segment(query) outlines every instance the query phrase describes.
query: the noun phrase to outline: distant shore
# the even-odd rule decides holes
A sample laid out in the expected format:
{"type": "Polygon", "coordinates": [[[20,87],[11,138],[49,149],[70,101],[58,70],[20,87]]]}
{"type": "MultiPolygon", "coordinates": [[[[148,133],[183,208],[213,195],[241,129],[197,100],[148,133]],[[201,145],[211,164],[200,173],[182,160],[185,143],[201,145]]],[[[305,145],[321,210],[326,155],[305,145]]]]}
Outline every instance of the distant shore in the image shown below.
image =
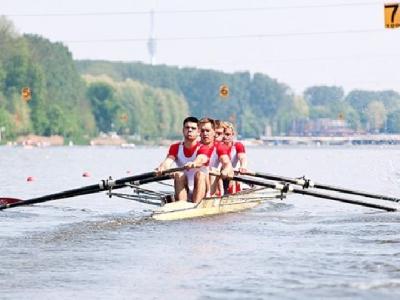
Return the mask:
{"type": "MultiPolygon", "coordinates": [[[[263,136],[258,139],[242,139],[241,141],[247,146],[331,146],[368,145],[400,145],[400,135],[382,134],[377,134],[369,135],[365,135],[339,136],[263,136]]],[[[168,146],[177,140],[161,140],[131,141],[127,138],[115,134],[109,135],[104,134],[88,141],[88,143],[78,145],[103,146],[114,146],[124,148],[132,148],[136,146],[168,146]]],[[[71,141],[67,140],[61,136],[47,136],[28,135],[19,137],[14,141],[9,141],[2,144],[10,146],[21,146],[27,148],[38,147],[61,146],[74,146],[75,144],[71,141]]]]}

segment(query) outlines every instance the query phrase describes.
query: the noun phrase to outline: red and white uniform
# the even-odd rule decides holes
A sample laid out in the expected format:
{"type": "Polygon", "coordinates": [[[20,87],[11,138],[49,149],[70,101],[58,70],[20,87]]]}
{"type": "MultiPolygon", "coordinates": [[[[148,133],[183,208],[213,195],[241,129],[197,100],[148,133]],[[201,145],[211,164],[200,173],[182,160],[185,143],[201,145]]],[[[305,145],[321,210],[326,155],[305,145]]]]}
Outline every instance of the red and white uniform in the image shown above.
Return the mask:
{"type": "MultiPolygon", "coordinates": [[[[183,142],[179,142],[171,145],[169,149],[168,156],[173,156],[175,159],[175,164],[179,167],[183,167],[186,163],[194,161],[197,156],[200,145],[201,144],[197,143],[193,146],[194,147],[188,148],[185,147],[183,142]]],[[[191,169],[189,170],[185,170],[184,172],[187,178],[189,190],[193,192],[194,182],[194,175],[196,170],[195,169],[191,169]]]]}
{"type": "Polygon", "coordinates": [[[216,143],[211,146],[211,147],[207,145],[202,145],[197,152],[199,156],[201,154],[208,156],[208,161],[206,165],[210,168],[216,168],[218,167],[220,163],[219,158],[223,155],[228,155],[229,157],[229,152],[228,147],[221,143],[216,143]]]}
{"type": "Polygon", "coordinates": [[[233,168],[236,168],[239,161],[238,156],[239,153],[245,153],[245,149],[244,145],[241,142],[235,141],[231,147],[228,147],[229,151],[229,157],[230,157],[233,168]]]}

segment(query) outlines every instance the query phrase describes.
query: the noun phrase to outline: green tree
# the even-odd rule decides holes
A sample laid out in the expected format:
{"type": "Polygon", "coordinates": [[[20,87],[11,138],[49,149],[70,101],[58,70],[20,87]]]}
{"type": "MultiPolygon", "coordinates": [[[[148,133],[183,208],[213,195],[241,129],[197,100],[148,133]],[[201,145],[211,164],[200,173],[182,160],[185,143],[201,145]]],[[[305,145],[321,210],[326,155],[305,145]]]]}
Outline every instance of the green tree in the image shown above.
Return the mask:
{"type": "Polygon", "coordinates": [[[100,131],[105,132],[109,132],[113,130],[113,123],[116,117],[118,112],[119,106],[116,102],[114,96],[115,91],[114,91],[113,87],[106,83],[102,82],[99,82],[90,84],[87,91],[87,95],[92,105],[93,113],[95,117],[96,123],[100,131]]]}
{"type": "Polygon", "coordinates": [[[383,129],[387,116],[386,110],[382,102],[377,101],[374,101],[370,102],[367,108],[366,114],[368,121],[369,126],[371,131],[376,132],[378,132],[383,129]]]}
{"type": "Polygon", "coordinates": [[[344,91],[342,87],[334,86],[314,86],[308,88],[304,91],[303,96],[310,105],[322,106],[326,106],[333,103],[337,103],[343,100],[344,96],[344,91]]]}
{"type": "Polygon", "coordinates": [[[392,133],[400,133],[400,110],[396,110],[398,111],[390,112],[392,113],[388,114],[387,121],[387,132],[392,133]]]}

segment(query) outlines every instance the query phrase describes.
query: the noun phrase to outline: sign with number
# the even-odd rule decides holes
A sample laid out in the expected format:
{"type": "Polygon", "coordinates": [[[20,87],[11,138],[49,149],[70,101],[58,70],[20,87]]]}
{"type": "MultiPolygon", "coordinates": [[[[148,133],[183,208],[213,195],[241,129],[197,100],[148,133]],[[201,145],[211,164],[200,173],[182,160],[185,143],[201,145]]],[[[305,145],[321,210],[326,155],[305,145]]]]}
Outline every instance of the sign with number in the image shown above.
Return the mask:
{"type": "Polygon", "coordinates": [[[219,92],[220,96],[221,97],[225,98],[229,96],[229,89],[227,85],[221,85],[220,88],[219,92]]]}
{"type": "Polygon", "coordinates": [[[23,89],[22,87],[21,94],[22,100],[27,101],[31,100],[31,89],[28,87],[24,87],[23,89]]]}
{"type": "Polygon", "coordinates": [[[125,113],[120,116],[120,120],[125,123],[127,123],[129,118],[127,113],[125,113]]]}
{"type": "Polygon", "coordinates": [[[400,3],[388,3],[384,5],[385,21],[385,27],[391,29],[400,27],[400,3]]]}

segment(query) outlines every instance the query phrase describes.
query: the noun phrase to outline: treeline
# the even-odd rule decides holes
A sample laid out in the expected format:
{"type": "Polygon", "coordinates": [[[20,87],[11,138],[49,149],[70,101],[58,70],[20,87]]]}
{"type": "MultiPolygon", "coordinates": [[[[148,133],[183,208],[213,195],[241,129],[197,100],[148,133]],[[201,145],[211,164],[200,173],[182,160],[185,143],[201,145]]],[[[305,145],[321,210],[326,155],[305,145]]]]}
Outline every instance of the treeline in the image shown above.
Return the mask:
{"type": "Polygon", "coordinates": [[[58,134],[76,142],[84,142],[101,132],[115,131],[121,134],[136,135],[146,139],[165,138],[176,138],[181,132],[181,121],[188,113],[187,103],[182,95],[167,89],[157,88],[131,80],[116,81],[108,77],[81,76],[77,69],[68,48],[60,43],[53,43],[46,39],[36,35],[19,35],[12,23],[3,17],[0,17],[0,134],[1,142],[15,139],[17,136],[31,133],[47,136],[58,134]],[[29,87],[32,93],[30,99],[22,100],[20,91],[25,87],[29,87]]]}
{"type": "Polygon", "coordinates": [[[244,72],[229,74],[212,70],[201,70],[193,68],[181,68],[166,66],[153,66],[140,63],[133,63],[98,61],[76,61],[78,69],[81,74],[91,74],[97,76],[104,74],[111,76],[114,80],[134,79],[152,86],[166,88],[183,95],[187,102],[191,114],[198,117],[206,116],[219,119],[229,120],[237,124],[241,136],[248,137],[259,137],[264,131],[266,124],[276,124],[276,131],[286,131],[293,120],[297,117],[305,117],[307,113],[305,109],[306,105],[301,99],[294,96],[289,87],[263,74],[256,74],[252,77],[249,72],[244,72]],[[229,89],[229,97],[220,97],[220,85],[227,85],[229,89]]]}
{"type": "Polygon", "coordinates": [[[400,94],[392,90],[384,91],[373,91],[355,90],[351,91],[346,95],[341,87],[337,87],[318,86],[306,89],[304,93],[304,98],[309,107],[309,119],[326,118],[334,119],[341,118],[345,119],[354,130],[376,133],[384,132],[387,133],[400,133],[400,94]]]}
{"type": "Polygon", "coordinates": [[[2,17],[0,21],[0,123],[3,139],[11,139],[17,136],[33,132],[42,135],[49,135],[58,134],[68,137],[78,137],[86,134],[93,135],[96,127],[89,104],[85,98],[86,89],[85,84],[76,69],[71,54],[66,47],[59,43],[51,43],[47,40],[38,36],[31,35],[21,36],[16,32],[12,23],[2,17]],[[29,87],[33,93],[30,102],[21,100],[21,91],[22,87],[29,87]]]}
{"type": "Polygon", "coordinates": [[[354,90],[346,94],[342,87],[332,86],[314,86],[306,89],[302,95],[295,95],[290,87],[275,80],[264,74],[258,73],[252,75],[248,72],[243,72],[231,74],[210,70],[201,70],[193,68],[181,68],[166,66],[153,66],[140,63],[132,63],[101,61],[84,61],[76,61],[79,72],[83,74],[91,74],[96,75],[107,74],[116,80],[125,80],[129,78],[143,82],[153,86],[171,89],[183,95],[188,103],[189,111],[195,116],[205,116],[234,121],[237,125],[242,136],[247,137],[258,137],[263,134],[266,126],[271,126],[273,134],[287,134],[291,132],[294,121],[307,120],[315,120],[320,118],[339,119],[345,119],[349,127],[358,132],[379,132],[400,133],[400,94],[394,91],[376,91],[354,90]],[[229,98],[220,97],[219,90],[222,84],[229,86],[229,98]]]}
{"type": "Polygon", "coordinates": [[[42,37],[34,35],[19,35],[15,30],[13,24],[0,16],[0,132],[3,142],[24,134],[33,133],[46,136],[56,134],[62,135],[69,140],[84,142],[99,133],[113,131],[123,134],[150,139],[178,137],[181,133],[181,122],[186,115],[193,115],[199,117],[205,116],[232,121],[236,124],[242,137],[258,137],[264,133],[266,126],[270,127],[274,134],[290,134],[295,121],[310,120],[325,118],[346,120],[350,127],[358,131],[400,133],[400,95],[394,91],[372,91],[354,90],[345,95],[343,88],[334,86],[316,86],[306,89],[302,95],[295,95],[290,87],[264,74],[244,72],[229,74],[217,71],[174,67],[161,65],[153,66],[140,63],[131,63],[100,61],[74,61],[67,47],[60,43],[53,43],[42,37]],[[24,86],[32,90],[32,98],[28,101],[21,100],[21,90],[24,86]],[[229,86],[229,97],[220,97],[220,85],[229,86]]]}

